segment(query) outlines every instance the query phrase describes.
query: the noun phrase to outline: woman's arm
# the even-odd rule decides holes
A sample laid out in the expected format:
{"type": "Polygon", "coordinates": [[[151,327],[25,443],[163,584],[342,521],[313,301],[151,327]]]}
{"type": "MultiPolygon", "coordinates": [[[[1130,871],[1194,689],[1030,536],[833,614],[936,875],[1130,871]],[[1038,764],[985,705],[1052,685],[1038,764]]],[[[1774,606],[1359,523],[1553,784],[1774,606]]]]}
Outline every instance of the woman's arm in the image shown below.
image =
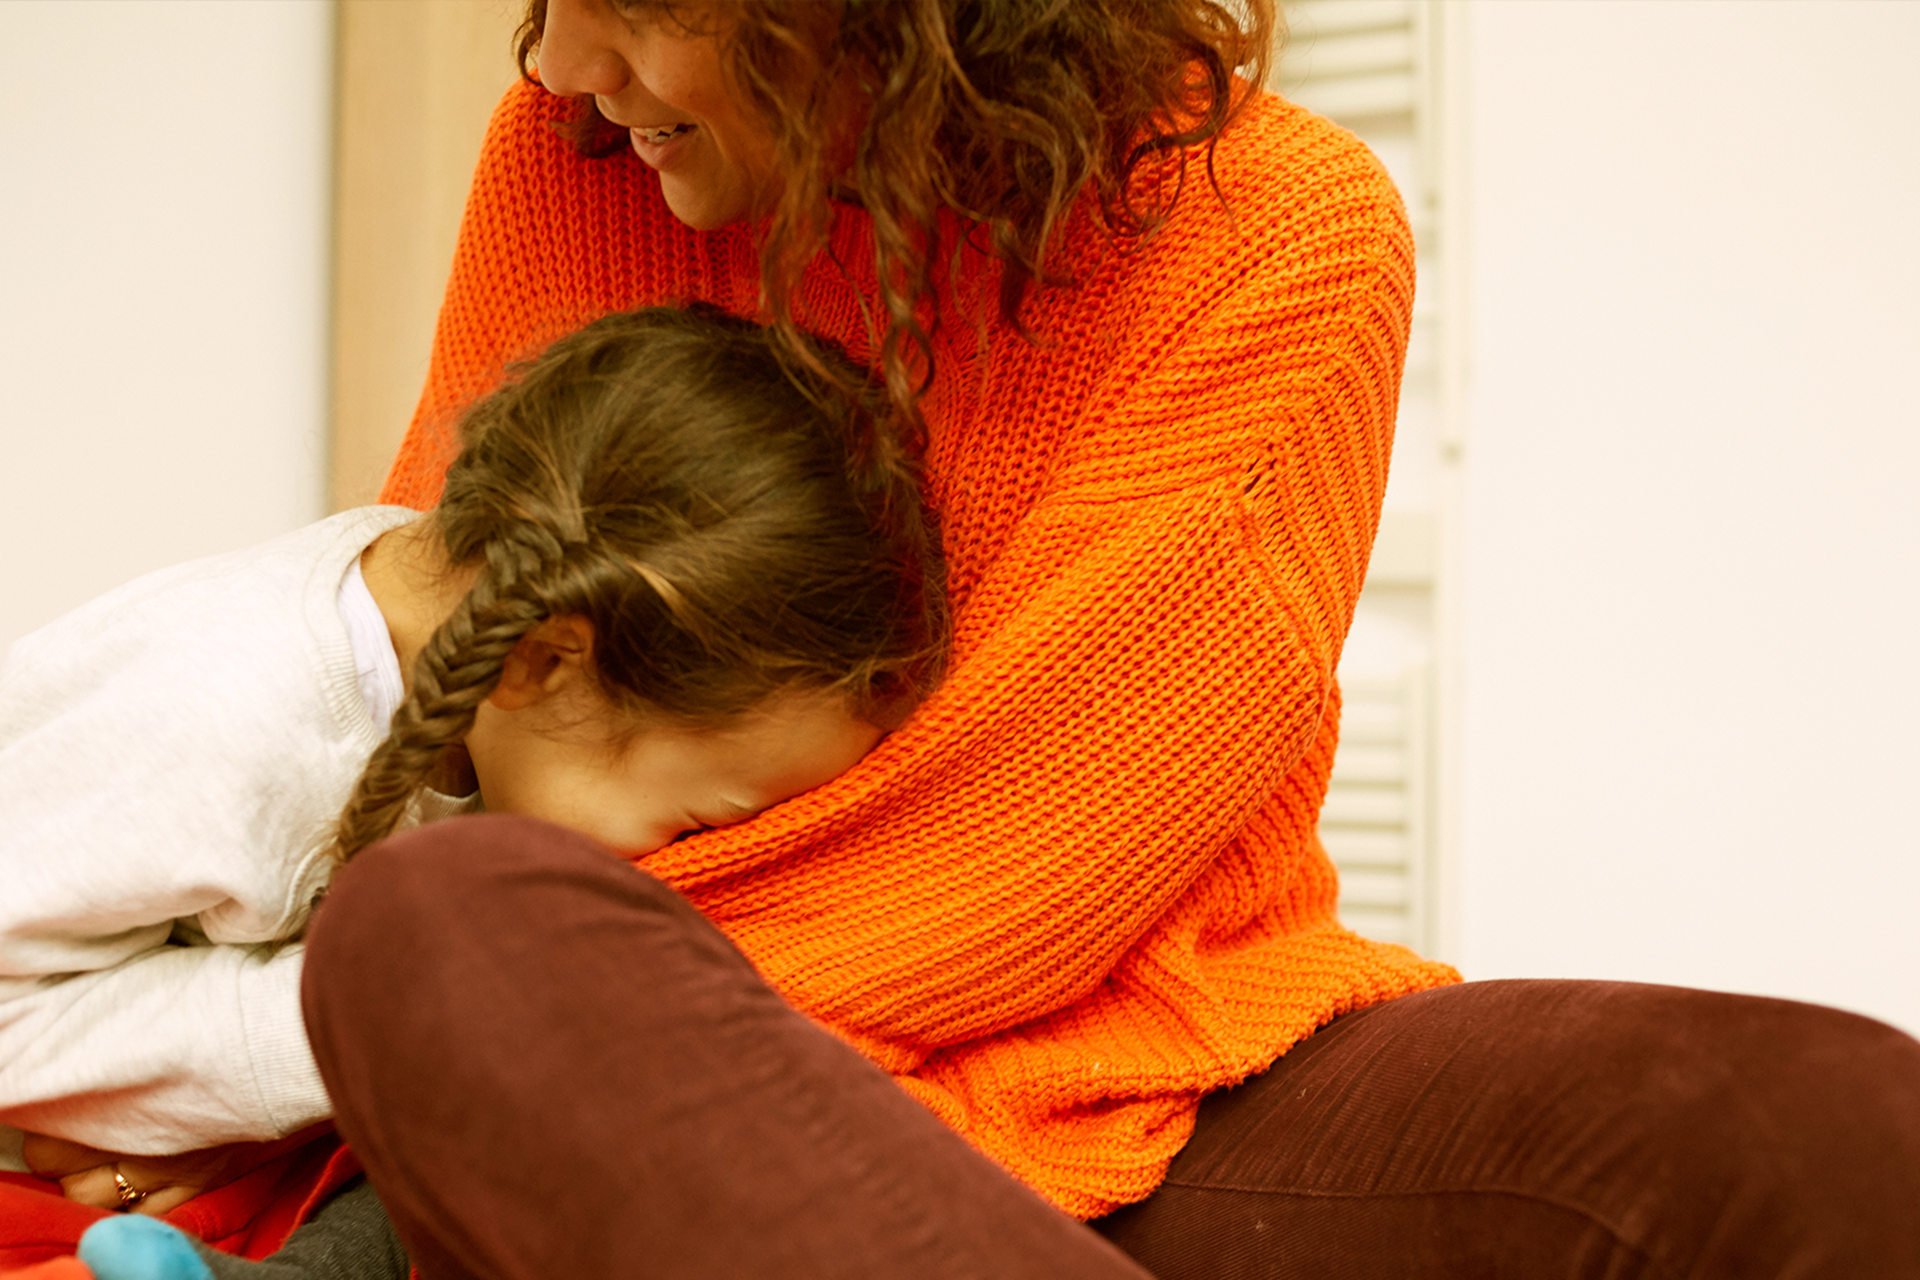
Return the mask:
{"type": "MultiPolygon", "coordinates": [[[[1339,652],[1363,578],[1383,490],[1412,296],[1411,246],[1393,189],[1368,161],[1323,194],[1311,253],[1298,249],[1299,222],[1263,227],[1243,205],[1240,235],[1199,290],[1152,299],[1163,311],[1107,354],[1079,430],[1057,451],[1038,503],[1017,517],[1003,543],[959,571],[964,586],[953,675],[924,710],[815,810],[795,806],[743,829],[701,836],[648,861],[725,926],[791,999],[903,1070],[924,1050],[1004,1030],[1072,1005],[1110,980],[1120,958],[1152,931],[1187,927],[1189,952],[1229,917],[1275,926],[1302,871],[1320,797],[1308,776],[1277,802],[1328,713],[1339,652]],[[1284,803],[1284,838],[1265,854],[1257,909],[1212,900],[1181,917],[1184,897],[1262,807],[1284,803]]],[[[1330,924],[1331,898],[1317,888],[1289,919],[1298,930],[1330,924]]]]}
{"type": "Polygon", "coordinates": [[[1390,313],[1368,334],[1384,358],[1369,372],[1346,353],[1328,352],[1325,378],[1308,397],[1279,404],[1259,393],[1261,367],[1276,362],[1257,299],[1243,299],[1219,312],[1113,412],[1177,422],[1200,388],[1226,421],[1210,434],[1167,431],[1158,451],[1089,449],[1067,459],[1054,492],[1026,516],[970,594],[950,681],[862,772],[861,820],[705,836],[648,861],[724,924],[792,999],[831,1024],[929,1048],[998,1031],[1069,1005],[1106,980],[1121,956],[1160,921],[1301,760],[1329,708],[1338,653],[1362,578],[1384,479],[1390,426],[1400,338],[1390,313]],[[800,841],[820,842],[809,856],[780,855],[800,841]]]}

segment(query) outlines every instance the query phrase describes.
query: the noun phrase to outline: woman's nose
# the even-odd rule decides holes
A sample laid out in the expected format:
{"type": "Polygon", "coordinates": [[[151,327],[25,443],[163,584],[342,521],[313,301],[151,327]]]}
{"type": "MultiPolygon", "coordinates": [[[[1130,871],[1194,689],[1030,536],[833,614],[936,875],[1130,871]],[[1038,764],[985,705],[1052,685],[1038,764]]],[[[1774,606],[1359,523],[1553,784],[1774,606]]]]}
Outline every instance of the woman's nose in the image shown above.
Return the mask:
{"type": "Polygon", "coordinates": [[[548,0],[545,22],[534,60],[541,82],[548,91],[561,96],[614,96],[627,86],[631,74],[617,47],[617,37],[626,32],[607,0],[548,0]]]}

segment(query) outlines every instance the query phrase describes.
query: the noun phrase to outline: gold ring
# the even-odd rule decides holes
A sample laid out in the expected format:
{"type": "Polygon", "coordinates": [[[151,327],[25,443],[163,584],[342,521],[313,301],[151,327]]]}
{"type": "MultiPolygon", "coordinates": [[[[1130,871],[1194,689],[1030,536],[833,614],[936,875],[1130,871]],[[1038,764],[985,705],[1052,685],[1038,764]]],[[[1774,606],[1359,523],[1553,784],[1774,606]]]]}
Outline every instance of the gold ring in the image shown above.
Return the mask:
{"type": "Polygon", "coordinates": [[[147,1197],[148,1192],[136,1190],[123,1175],[116,1163],[113,1167],[113,1178],[118,1198],[120,1211],[130,1211],[147,1197]]]}

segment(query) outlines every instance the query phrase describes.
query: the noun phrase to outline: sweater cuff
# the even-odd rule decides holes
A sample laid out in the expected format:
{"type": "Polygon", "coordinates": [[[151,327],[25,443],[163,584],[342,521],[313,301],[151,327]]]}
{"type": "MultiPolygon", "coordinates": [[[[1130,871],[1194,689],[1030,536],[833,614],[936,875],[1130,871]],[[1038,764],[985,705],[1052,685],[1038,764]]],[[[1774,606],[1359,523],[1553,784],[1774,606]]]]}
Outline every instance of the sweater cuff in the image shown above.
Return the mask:
{"type": "Polygon", "coordinates": [[[304,956],[304,944],[296,943],[286,947],[268,963],[269,980],[255,987],[245,1009],[246,1044],[263,1111],[276,1137],[286,1136],[332,1115],[332,1107],[311,1052],[301,1012],[300,981],[304,956]]]}

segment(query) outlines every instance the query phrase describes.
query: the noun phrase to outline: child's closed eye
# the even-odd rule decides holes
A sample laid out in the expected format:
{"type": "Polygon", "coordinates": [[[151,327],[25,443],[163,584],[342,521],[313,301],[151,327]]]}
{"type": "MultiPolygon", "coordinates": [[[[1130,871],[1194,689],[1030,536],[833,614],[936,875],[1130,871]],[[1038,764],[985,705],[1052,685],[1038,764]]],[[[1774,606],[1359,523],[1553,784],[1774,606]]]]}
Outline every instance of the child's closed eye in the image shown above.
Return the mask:
{"type": "Polygon", "coordinates": [[[731,800],[720,800],[688,816],[703,829],[732,825],[745,821],[763,811],[767,806],[731,800]]]}

